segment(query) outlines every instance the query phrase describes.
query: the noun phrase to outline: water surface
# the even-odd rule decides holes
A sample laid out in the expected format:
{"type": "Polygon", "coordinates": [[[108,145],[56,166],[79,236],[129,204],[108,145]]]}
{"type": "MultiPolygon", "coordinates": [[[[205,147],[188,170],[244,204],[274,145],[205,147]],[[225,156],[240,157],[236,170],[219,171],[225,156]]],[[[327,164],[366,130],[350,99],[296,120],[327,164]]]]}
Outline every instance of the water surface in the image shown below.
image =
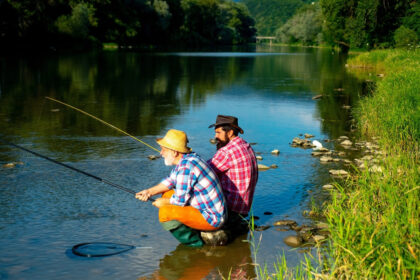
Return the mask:
{"type": "MultiPolygon", "coordinates": [[[[159,53],[109,52],[42,55],[34,57],[4,57],[0,59],[0,135],[5,139],[113,182],[138,191],[156,184],[170,172],[161,160],[150,161],[146,156],[158,153],[144,145],[82,114],[44,99],[50,96],[71,104],[111,123],[157,148],[155,139],[164,135],[169,128],[186,130],[192,148],[206,160],[213,155],[216,147],[208,141],[215,135],[208,126],[215,121],[217,114],[235,115],[245,132],[243,138],[254,145],[255,151],[263,157],[262,164],[269,165],[275,164],[279,167],[260,173],[253,205],[253,214],[259,217],[257,225],[271,225],[278,219],[294,219],[300,224],[314,223],[301,215],[313,203],[321,204],[327,195],[321,189],[322,185],[331,181],[327,171],[335,164],[320,165],[318,159],[310,156],[310,151],[289,146],[293,138],[303,133],[313,134],[317,140],[332,139],[348,134],[351,127],[350,111],[342,105],[353,105],[363,88],[355,79],[347,74],[344,66],[345,58],[328,50],[259,47],[241,52],[187,52],[159,53]],[[281,151],[277,157],[270,153],[274,148],[281,151]],[[311,100],[317,94],[325,95],[321,100],[311,100]],[[274,214],[263,215],[268,211],[274,214]]],[[[282,242],[282,238],[295,232],[279,232],[273,227],[255,234],[259,242],[258,250],[243,237],[226,247],[191,249],[179,244],[170,234],[162,229],[157,219],[157,209],[150,204],[136,200],[131,195],[27,153],[2,144],[0,148],[0,164],[23,162],[14,168],[0,167],[0,279],[138,279],[181,279],[212,279],[232,273],[237,278],[256,277],[254,262],[268,265],[269,269],[283,251],[290,265],[295,265],[303,256],[300,249],[292,249],[282,242]],[[138,248],[119,255],[104,258],[90,259],[74,256],[69,251],[74,244],[99,241],[120,243],[153,248],[138,248]]],[[[322,142],[330,149],[335,144],[322,142]]]]}

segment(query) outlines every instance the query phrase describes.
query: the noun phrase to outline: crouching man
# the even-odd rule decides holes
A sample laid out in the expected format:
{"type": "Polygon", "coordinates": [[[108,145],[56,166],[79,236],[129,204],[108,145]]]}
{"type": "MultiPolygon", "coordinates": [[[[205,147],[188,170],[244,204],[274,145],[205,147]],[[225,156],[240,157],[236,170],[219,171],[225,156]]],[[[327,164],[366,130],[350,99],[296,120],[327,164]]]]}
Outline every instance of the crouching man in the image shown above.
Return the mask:
{"type": "Polygon", "coordinates": [[[163,194],[161,198],[157,198],[153,203],[159,210],[159,220],[164,228],[172,233],[173,236],[180,242],[187,245],[197,247],[202,246],[203,242],[200,236],[200,231],[213,231],[219,229],[227,219],[227,209],[225,205],[225,199],[217,176],[211,167],[187,146],[188,140],[185,132],[177,130],[170,129],[163,138],[157,139],[157,143],[161,146],[161,154],[165,161],[165,165],[175,165],[168,177],[164,179],[158,184],[148,189],[141,191],[136,194],[136,198],[143,201],[147,201],[152,195],[163,194]]]}

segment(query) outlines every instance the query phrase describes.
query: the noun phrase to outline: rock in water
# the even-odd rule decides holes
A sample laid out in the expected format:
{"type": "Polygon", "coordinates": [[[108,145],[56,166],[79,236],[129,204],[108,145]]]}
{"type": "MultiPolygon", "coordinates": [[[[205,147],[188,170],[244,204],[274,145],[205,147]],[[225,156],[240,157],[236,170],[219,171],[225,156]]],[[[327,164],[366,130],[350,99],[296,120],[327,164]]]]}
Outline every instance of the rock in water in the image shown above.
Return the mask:
{"type": "Polygon", "coordinates": [[[223,246],[227,244],[229,239],[229,235],[227,231],[222,229],[221,230],[213,231],[201,231],[200,234],[202,239],[206,245],[215,246],[223,246]]]}
{"type": "Polygon", "coordinates": [[[274,221],[274,226],[296,226],[297,224],[297,222],[293,220],[279,220],[275,222],[274,221]]]}
{"type": "Polygon", "coordinates": [[[349,140],[343,140],[345,141],[341,142],[341,145],[344,146],[352,146],[353,143],[349,140]]]}
{"type": "Polygon", "coordinates": [[[326,190],[334,189],[334,186],[330,184],[327,184],[321,187],[326,190]]]}
{"type": "Polygon", "coordinates": [[[271,227],[268,225],[264,225],[262,226],[256,226],[254,230],[257,231],[264,231],[268,229],[269,228],[271,227]]]}
{"type": "Polygon", "coordinates": [[[153,160],[160,158],[160,156],[153,155],[149,155],[148,158],[148,159],[153,160]]]}
{"type": "Polygon", "coordinates": [[[329,172],[331,175],[338,176],[347,176],[348,174],[348,172],[344,170],[329,170],[329,172]]]}
{"type": "Polygon", "coordinates": [[[328,156],[321,156],[320,161],[321,162],[329,162],[333,161],[333,158],[328,156]]]}
{"type": "Polygon", "coordinates": [[[279,155],[280,151],[278,149],[274,149],[276,150],[271,151],[271,154],[275,155],[279,155]]]}
{"type": "Polygon", "coordinates": [[[269,169],[271,168],[262,164],[258,164],[258,170],[260,171],[264,171],[269,169]]]}
{"type": "Polygon", "coordinates": [[[293,236],[288,236],[283,239],[284,243],[288,245],[289,246],[294,247],[298,247],[302,244],[302,240],[299,236],[295,236],[291,235],[293,236]]]}
{"type": "Polygon", "coordinates": [[[326,237],[322,235],[315,235],[311,237],[313,238],[312,239],[317,243],[321,242],[321,241],[326,239],[326,237]]]}

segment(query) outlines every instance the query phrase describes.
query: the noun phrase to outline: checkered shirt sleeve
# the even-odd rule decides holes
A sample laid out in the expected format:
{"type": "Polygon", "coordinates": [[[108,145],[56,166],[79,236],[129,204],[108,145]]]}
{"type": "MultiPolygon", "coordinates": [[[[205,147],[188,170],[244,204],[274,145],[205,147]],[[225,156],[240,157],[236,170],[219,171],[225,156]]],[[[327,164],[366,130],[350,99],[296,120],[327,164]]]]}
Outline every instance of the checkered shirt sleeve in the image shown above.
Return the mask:
{"type": "Polygon", "coordinates": [[[174,205],[183,206],[190,205],[199,210],[208,223],[213,226],[217,227],[223,223],[226,217],[225,201],[221,187],[217,176],[207,163],[200,158],[194,153],[184,155],[180,162],[178,164],[171,172],[169,176],[162,181],[169,189],[174,189],[175,193],[170,199],[170,203],[174,205]]]}

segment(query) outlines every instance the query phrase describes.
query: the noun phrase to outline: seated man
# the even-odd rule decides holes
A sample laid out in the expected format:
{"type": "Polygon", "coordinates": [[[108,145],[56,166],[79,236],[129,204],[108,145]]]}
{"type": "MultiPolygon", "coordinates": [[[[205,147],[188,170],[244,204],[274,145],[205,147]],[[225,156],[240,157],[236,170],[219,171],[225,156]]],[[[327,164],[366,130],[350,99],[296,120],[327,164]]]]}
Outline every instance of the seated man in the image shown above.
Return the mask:
{"type": "Polygon", "coordinates": [[[176,165],[172,170],[169,176],[163,180],[157,185],[148,189],[139,192],[135,195],[139,200],[146,201],[152,196],[158,194],[163,193],[162,197],[156,199],[153,205],[159,208],[159,220],[164,228],[172,233],[177,240],[184,244],[195,247],[203,245],[199,231],[213,231],[219,229],[223,224],[226,219],[227,211],[224,198],[219,181],[212,168],[187,146],[188,140],[186,134],[182,131],[172,129],[167,132],[164,138],[157,139],[157,143],[161,146],[161,154],[165,161],[165,165],[176,165]]]}
{"type": "Polygon", "coordinates": [[[223,228],[229,230],[231,240],[234,236],[248,231],[248,226],[244,219],[250,210],[258,177],[258,166],[255,154],[253,150],[249,144],[239,136],[239,133],[243,134],[243,130],[238,125],[238,118],[231,116],[217,115],[216,122],[208,127],[215,127],[215,137],[217,141],[217,152],[208,162],[211,167],[215,170],[221,183],[223,192],[226,198],[228,209],[228,220],[223,228]]]}

